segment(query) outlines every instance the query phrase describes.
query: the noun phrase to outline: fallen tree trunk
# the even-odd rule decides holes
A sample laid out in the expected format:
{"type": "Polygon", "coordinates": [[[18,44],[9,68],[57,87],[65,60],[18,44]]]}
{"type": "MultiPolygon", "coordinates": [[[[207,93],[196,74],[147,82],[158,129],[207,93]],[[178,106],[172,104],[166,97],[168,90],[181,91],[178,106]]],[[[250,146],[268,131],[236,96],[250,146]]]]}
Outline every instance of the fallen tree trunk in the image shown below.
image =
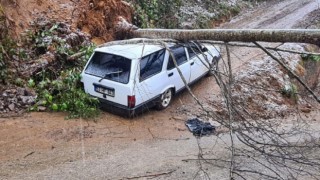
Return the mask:
{"type": "Polygon", "coordinates": [[[208,29],[194,30],[172,29],[138,29],[136,30],[129,28],[130,33],[129,34],[133,37],[137,38],[166,39],[174,39],[183,41],[196,40],[209,40],[229,42],[231,41],[252,42],[260,41],[267,42],[279,42],[286,43],[284,42],[307,43],[314,44],[320,46],[320,30],[292,29],[208,29]]]}

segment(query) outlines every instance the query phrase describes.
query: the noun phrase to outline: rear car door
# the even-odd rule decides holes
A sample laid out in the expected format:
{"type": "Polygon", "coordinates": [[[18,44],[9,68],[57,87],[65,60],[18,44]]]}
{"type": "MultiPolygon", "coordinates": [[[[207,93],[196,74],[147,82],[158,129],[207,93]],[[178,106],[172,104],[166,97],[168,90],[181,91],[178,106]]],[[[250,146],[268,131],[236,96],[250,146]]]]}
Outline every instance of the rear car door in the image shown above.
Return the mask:
{"type": "Polygon", "coordinates": [[[135,84],[135,88],[134,89],[137,101],[137,105],[152,100],[162,93],[163,92],[161,92],[168,81],[165,70],[164,72],[163,69],[163,64],[166,50],[164,49],[158,51],[144,57],[140,60],[139,66],[140,71],[138,79],[137,78],[138,83],[135,84]]]}
{"type": "MultiPolygon", "coordinates": [[[[188,61],[188,59],[186,53],[186,49],[182,46],[176,46],[169,48],[171,49],[176,61],[178,66],[181,71],[184,78],[187,82],[188,84],[190,81],[190,69],[191,64],[188,61]]],[[[173,83],[177,91],[181,90],[185,85],[177,69],[175,66],[172,58],[170,54],[169,57],[167,67],[167,75],[169,79],[170,83],[173,83]]]]}

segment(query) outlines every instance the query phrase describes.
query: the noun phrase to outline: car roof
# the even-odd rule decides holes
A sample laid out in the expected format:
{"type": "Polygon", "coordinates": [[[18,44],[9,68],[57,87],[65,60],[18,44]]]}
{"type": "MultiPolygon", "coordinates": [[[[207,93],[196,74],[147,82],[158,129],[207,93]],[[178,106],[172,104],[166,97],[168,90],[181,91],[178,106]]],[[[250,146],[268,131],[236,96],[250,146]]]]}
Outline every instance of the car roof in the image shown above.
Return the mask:
{"type": "Polygon", "coordinates": [[[137,59],[152,53],[162,49],[164,48],[162,45],[158,44],[149,44],[137,43],[139,44],[134,44],[116,45],[112,45],[104,47],[96,48],[95,51],[101,52],[118,55],[129,59],[137,59]]]}

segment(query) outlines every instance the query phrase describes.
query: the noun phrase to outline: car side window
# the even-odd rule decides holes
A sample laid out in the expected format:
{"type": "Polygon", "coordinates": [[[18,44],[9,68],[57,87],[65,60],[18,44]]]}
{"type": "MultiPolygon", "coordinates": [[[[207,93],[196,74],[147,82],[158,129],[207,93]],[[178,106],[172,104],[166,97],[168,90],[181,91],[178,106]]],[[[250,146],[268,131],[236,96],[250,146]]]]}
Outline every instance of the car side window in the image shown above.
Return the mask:
{"type": "Polygon", "coordinates": [[[193,43],[190,43],[185,46],[187,46],[188,54],[189,52],[189,57],[190,59],[194,57],[195,56],[197,55],[195,54],[200,54],[202,53],[201,49],[198,49],[202,47],[201,46],[197,44],[197,45],[193,43]]]}
{"type": "Polygon", "coordinates": [[[165,51],[163,48],[162,50],[158,51],[144,57],[140,60],[140,81],[142,81],[151,76],[160,72],[161,72],[163,64],[164,59],[165,51]]]}
{"type": "MultiPolygon", "coordinates": [[[[187,62],[187,58],[185,50],[183,46],[177,46],[170,48],[173,54],[178,65],[180,65],[186,62],[187,62]]],[[[169,60],[168,63],[167,70],[173,69],[175,66],[172,58],[170,54],[169,56],[169,60]]]]}

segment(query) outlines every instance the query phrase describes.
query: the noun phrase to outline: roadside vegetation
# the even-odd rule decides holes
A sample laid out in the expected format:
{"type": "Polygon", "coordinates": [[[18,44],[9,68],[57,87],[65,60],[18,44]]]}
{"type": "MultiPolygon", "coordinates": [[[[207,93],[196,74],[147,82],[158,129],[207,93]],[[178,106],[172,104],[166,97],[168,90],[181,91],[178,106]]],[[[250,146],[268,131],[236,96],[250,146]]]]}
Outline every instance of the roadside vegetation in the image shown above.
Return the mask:
{"type": "Polygon", "coordinates": [[[29,32],[28,37],[29,43],[36,45],[32,48],[38,57],[49,52],[50,53],[54,54],[54,58],[46,70],[34,71],[28,82],[28,86],[35,89],[38,95],[36,103],[30,110],[37,111],[46,108],[52,111],[65,111],[69,113],[68,118],[81,118],[90,119],[99,116],[99,111],[97,107],[98,103],[97,99],[91,97],[83,91],[83,87],[79,80],[81,79],[80,72],[92,53],[95,46],[82,34],[76,34],[71,32],[66,24],[54,22],[42,22],[39,24],[35,24],[35,26],[39,26],[33,32],[29,32]],[[83,52],[86,54],[74,60],[69,58],[78,52],[83,52]]]}
{"type": "Polygon", "coordinates": [[[91,97],[83,91],[83,88],[80,82],[80,73],[87,60],[95,47],[84,34],[71,32],[67,24],[56,22],[51,22],[43,19],[39,19],[33,22],[32,29],[25,32],[26,33],[17,40],[10,38],[8,28],[6,24],[7,20],[3,9],[0,5],[1,10],[0,23],[1,32],[0,51],[0,70],[1,84],[9,86],[25,87],[26,86],[36,92],[37,95],[33,105],[28,109],[32,111],[61,111],[68,112],[67,118],[78,118],[93,119],[99,115],[98,100],[91,97]],[[83,52],[84,55],[78,58],[69,58],[79,52],[83,52]]]}

